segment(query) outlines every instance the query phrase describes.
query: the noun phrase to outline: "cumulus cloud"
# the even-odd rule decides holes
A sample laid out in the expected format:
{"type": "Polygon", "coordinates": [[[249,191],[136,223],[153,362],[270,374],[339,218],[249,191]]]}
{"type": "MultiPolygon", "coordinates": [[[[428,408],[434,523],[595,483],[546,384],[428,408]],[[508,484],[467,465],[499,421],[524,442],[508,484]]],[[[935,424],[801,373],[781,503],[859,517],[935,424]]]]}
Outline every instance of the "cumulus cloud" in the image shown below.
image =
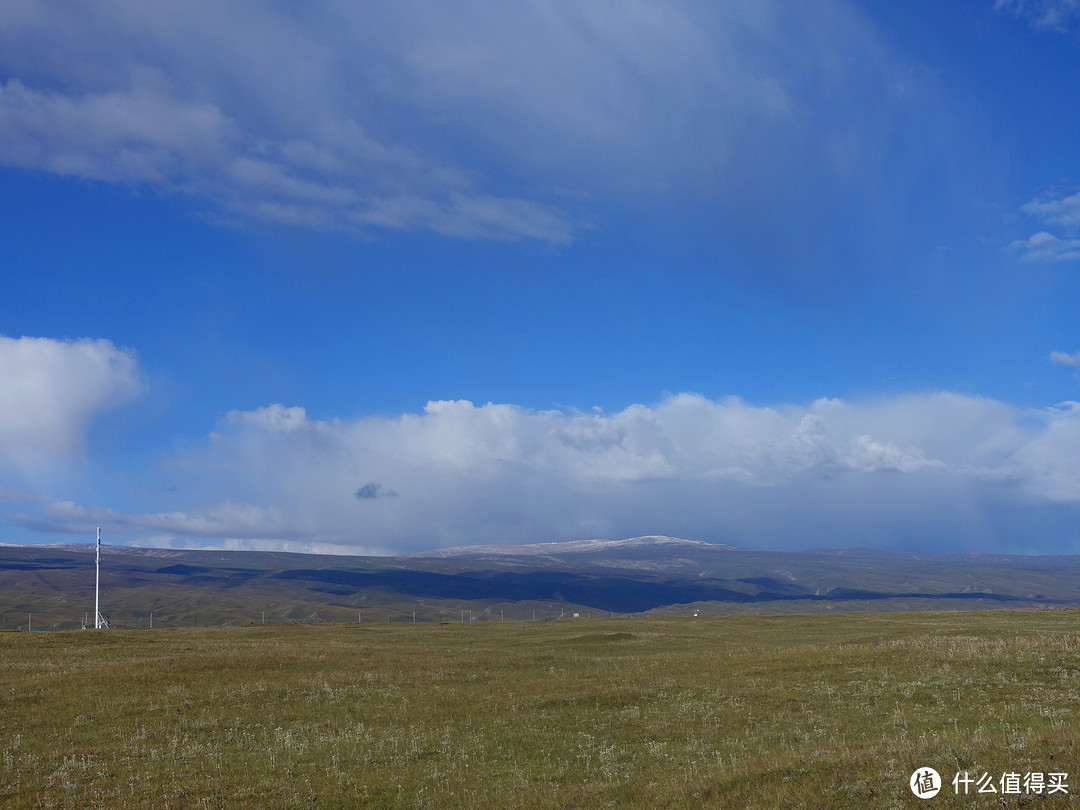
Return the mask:
{"type": "Polygon", "coordinates": [[[1046,527],[1047,514],[1075,518],[1080,510],[1080,405],[1069,403],[1034,411],[990,399],[949,393],[903,395],[861,403],[822,399],[806,405],[753,405],[735,398],[713,400],[693,393],[669,396],[652,406],[634,405],[614,413],[529,409],[507,404],[476,405],[466,401],[431,401],[422,412],[395,417],[313,421],[300,409],[278,405],[228,415],[201,453],[181,460],[191,479],[183,490],[217,494],[217,499],[177,512],[133,514],[67,502],[50,503],[20,521],[41,529],[82,531],[94,525],[174,537],[267,544],[309,542],[325,547],[406,550],[456,544],[631,536],[655,531],[762,548],[857,544],[893,548],[985,548],[1025,550],[1071,547],[1075,539],[1062,527],[1046,527]],[[401,494],[395,497],[379,481],[392,480],[401,494]]]}
{"type": "Polygon", "coordinates": [[[1011,243],[1010,249],[1020,254],[1025,261],[1059,262],[1080,259],[1080,238],[1061,239],[1044,230],[1033,235],[1028,240],[1018,240],[1011,243]]]}
{"type": "Polygon", "coordinates": [[[1059,236],[1047,230],[1038,231],[1026,240],[1017,240],[1010,245],[1010,249],[1022,255],[1024,261],[1060,262],[1080,259],[1080,238],[1076,238],[1080,230],[1080,193],[1065,195],[1058,193],[1048,193],[1021,206],[1021,211],[1040,222],[1043,226],[1056,226],[1065,237],[1059,236]]]}
{"type": "Polygon", "coordinates": [[[142,388],[134,355],[131,351],[118,348],[108,340],[79,340],[63,341],[45,338],[12,338],[0,337],[0,471],[33,477],[69,460],[81,452],[86,429],[90,422],[103,411],[138,394],[142,388]]]}
{"type": "Polygon", "coordinates": [[[1045,222],[1071,228],[1080,227],[1080,192],[1069,195],[1049,195],[1031,201],[1020,207],[1022,211],[1045,222]]]}
{"type": "Polygon", "coordinates": [[[569,241],[593,219],[570,199],[654,200],[657,193],[726,199],[733,213],[786,200],[793,172],[807,181],[810,164],[842,183],[860,183],[880,168],[879,143],[896,141],[897,112],[916,86],[912,73],[894,66],[872,27],[847,0],[818,0],[793,6],[766,0],[720,4],[642,0],[614,6],[607,2],[495,4],[469,0],[446,5],[410,0],[379,4],[318,0],[296,11],[235,0],[114,1],[92,7],[29,0],[0,8],[0,164],[118,183],[145,184],[198,201],[210,219],[230,222],[253,218],[301,227],[356,231],[423,229],[458,238],[569,241]]]}

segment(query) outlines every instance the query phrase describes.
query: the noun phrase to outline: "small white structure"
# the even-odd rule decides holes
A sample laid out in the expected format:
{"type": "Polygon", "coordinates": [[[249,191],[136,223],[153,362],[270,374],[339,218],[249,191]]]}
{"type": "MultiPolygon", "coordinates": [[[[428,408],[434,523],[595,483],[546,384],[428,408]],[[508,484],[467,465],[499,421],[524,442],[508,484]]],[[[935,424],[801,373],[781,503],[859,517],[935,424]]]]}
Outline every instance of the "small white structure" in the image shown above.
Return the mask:
{"type": "Polygon", "coordinates": [[[99,605],[100,577],[100,557],[101,535],[101,528],[97,527],[96,552],[96,571],[95,594],[95,629],[105,629],[109,628],[109,624],[102,616],[100,612],[99,605]]]}

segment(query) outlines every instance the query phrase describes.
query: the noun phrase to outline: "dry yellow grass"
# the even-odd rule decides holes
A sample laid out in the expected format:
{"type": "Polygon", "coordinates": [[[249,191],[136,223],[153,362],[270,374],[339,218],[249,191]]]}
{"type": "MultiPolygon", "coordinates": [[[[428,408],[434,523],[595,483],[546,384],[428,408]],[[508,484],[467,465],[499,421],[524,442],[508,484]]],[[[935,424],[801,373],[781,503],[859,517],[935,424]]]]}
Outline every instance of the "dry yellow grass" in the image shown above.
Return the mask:
{"type": "MultiPolygon", "coordinates": [[[[915,767],[933,766],[949,780],[955,772],[1067,771],[1080,794],[1080,614],[1071,611],[1005,612],[985,612],[492,623],[473,625],[334,625],[173,630],[0,634],[0,804],[6,807],[384,807],[388,808],[919,807],[906,782],[915,767]]],[[[953,797],[951,785],[926,806],[1056,806],[1070,801],[1071,794],[953,797]]]]}

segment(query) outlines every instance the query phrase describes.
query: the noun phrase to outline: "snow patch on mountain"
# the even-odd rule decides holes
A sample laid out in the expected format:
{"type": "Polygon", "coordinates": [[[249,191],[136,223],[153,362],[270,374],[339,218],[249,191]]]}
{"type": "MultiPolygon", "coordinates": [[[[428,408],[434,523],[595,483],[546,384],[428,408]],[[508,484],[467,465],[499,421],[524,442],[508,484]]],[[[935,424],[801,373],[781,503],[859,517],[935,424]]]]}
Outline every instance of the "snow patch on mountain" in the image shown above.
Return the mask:
{"type": "Polygon", "coordinates": [[[740,551],[735,546],[716,544],[666,536],[652,535],[619,540],[599,539],[516,545],[478,545],[439,549],[414,553],[406,556],[414,558],[439,558],[489,556],[560,556],[568,554],[605,554],[629,551],[651,551],[677,552],[694,549],[706,552],[729,551],[740,551]]]}

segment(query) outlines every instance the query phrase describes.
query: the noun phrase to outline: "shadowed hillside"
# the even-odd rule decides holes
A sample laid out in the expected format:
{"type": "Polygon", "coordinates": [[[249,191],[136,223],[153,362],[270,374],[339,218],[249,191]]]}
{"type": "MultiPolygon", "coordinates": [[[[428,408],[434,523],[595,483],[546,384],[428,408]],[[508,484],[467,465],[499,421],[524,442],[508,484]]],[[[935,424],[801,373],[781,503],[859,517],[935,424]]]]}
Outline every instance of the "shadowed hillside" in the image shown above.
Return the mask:
{"type": "MultiPolygon", "coordinates": [[[[739,612],[790,612],[1080,606],[1080,558],[892,553],[860,549],[764,552],[665,537],[648,537],[619,541],[587,541],[516,546],[476,546],[395,557],[353,557],[241,551],[192,551],[103,547],[101,605],[114,627],[148,627],[152,617],[157,626],[336,621],[463,621],[544,618],[599,612],[608,614],[721,615],[739,612]]],[[[93,608],[94,558],[92,546],[24,546],[0,545],[0,610],[7,628],[75,628],[93,608]]]]}

